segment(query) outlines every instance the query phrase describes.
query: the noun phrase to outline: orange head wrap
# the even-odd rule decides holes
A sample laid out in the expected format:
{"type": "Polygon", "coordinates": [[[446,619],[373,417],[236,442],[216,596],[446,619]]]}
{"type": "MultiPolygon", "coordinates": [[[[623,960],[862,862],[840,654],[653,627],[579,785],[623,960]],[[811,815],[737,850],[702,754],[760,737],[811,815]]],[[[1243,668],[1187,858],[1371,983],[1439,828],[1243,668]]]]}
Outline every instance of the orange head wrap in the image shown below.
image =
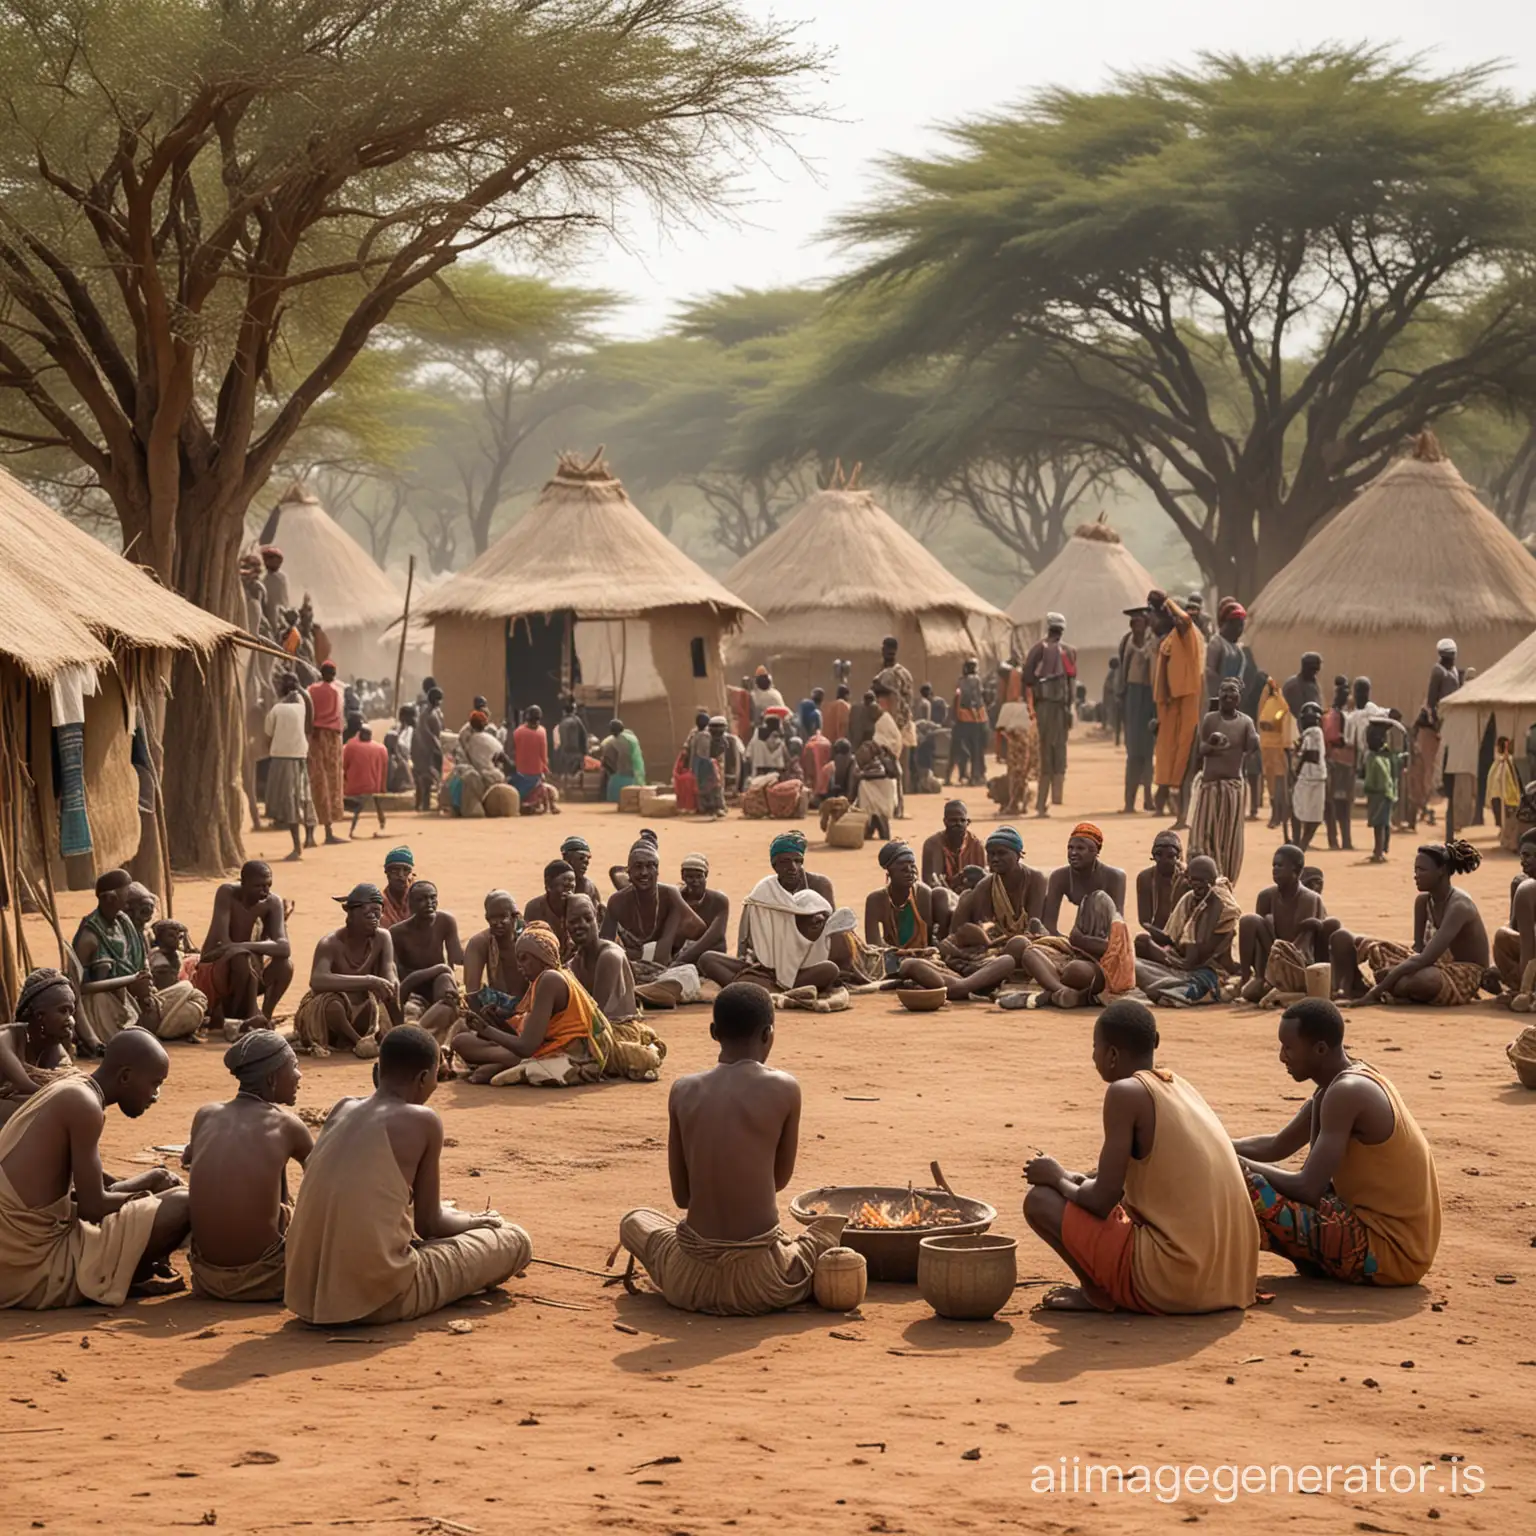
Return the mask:
{"type": "Polygon", "coordinates": [[[542,921],[536,920],[527,923],[516,942],[517,950],[530,949],[542,959],[550,969],[559,967],[561,956],[561,948],[559,940],[551,927],[542,921]]]}
{"type": "Polygon", "coordinates": [[[1097,826],[1086,821],[1079,823],[1069,836],[1074,839],[1088,839],[1097,844],[1101,850],[1105,841],[1103,831],[1097,826]]]}

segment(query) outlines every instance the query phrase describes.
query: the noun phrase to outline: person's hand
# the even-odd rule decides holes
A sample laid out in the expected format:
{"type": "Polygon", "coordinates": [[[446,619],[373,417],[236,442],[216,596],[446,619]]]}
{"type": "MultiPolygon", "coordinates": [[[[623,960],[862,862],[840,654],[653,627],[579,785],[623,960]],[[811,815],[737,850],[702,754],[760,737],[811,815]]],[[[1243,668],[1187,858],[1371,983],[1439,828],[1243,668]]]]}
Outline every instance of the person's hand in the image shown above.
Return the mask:
{"type": "Polygon", "coordinates": [[[1229,739],[1224,732],[1218,730],[1210,733],[1207,739],[1207,747],[1213,751],[1224,751],[1229,747],[1230,743],[1229,739]]]}
{"type": "Polygon", "coordinates": [[[215,963],[232,953],[233,945],[227,944],[216,944],[205,947],[200,953],[200,962],[210,964],[215,963]]]}
{"type": "Polygon", "coordinates": [[[161,1167],[150,1170],[143,1181],[143,1187],[146,1192],[157,1194],[163,1193],[182,1186],[181,1178],[169,1169],[161,1167]]]}
{"type": "Polygon", "coordinates": [[[1041,1155],[1034,1158],[1026,1165],[1024,1170],[1026,1181],[1033,1186],[1055,1187],[1065,1178],[1065,1170],[1057,1160],[1048,1156],[1041,1155]]]}
{"type": "Polygon", "coordinates": [[[128,985],[127,990],[133,998],[142,1004],[148,1004],[154,996],[154,990],[152,978],[148,970],[137,974],[128,985]]]}
{"type": "Polygon", "coordinates": [[[465,1230],[490,1229],[499,1229],[505,1225],[504,1220],[498,1212],[492,1211],[486,1211],[476,1215],[468,1221],[465,1230]]]}

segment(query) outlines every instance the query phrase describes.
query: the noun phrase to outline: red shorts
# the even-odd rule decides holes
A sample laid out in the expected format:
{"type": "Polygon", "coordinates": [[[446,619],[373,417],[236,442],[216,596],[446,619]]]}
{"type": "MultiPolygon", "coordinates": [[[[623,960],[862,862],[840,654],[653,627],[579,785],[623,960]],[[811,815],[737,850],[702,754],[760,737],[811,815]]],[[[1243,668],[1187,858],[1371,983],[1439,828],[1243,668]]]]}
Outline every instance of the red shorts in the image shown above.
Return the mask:
{"type": "Polygon", "coordinates": [[[1077,1265],[1120,1309],[1145,1313],[1155,1311],[1137,1296],[1133,1277],[1134,1224],[1124,1205],[1117,1205],[1107,1218],[1096,1218],[1074,1202],[1068,1201],[1063,1214],[1061,1232],[1063,1244],[1077,1265]]]}

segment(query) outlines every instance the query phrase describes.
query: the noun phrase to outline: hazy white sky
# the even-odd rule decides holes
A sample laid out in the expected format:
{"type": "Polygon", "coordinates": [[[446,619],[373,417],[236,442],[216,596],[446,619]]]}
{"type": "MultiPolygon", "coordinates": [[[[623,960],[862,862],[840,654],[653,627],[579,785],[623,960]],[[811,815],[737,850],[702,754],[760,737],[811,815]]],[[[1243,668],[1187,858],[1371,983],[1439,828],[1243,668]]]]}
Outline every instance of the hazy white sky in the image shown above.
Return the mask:
{"type": "Polygon", "coordinates": [[[833,268],[837,254],[818,240],[834,215],[869,195],[883,153],[931,151],[937,143],[933,125],[1006,104],[1049,82],[1091,88],[1115,70],[1186,60],[1197,51],[1282,52],[1333,41],[1396,42],[1451,65],[1503,58],[1510,87],[1536,94],[1536,9],[1526,0],[1294,0],[1282,5],[1204,0],[985,0],[742,0],[751,12],[801,24],[807,42],[831,54],[825,79],[811,88],[836,120],[801,126],[798,147],[808,166],[785,152],[747,171],[737,223],[661,230],[642,208],[630,217],[627,248],[593,250],[578,276],[631,296],[617,324],[627,334],[647,334],[663,325],[677,303],[697,293],[734,286],[766,286],[816,280],[833,268]]]}

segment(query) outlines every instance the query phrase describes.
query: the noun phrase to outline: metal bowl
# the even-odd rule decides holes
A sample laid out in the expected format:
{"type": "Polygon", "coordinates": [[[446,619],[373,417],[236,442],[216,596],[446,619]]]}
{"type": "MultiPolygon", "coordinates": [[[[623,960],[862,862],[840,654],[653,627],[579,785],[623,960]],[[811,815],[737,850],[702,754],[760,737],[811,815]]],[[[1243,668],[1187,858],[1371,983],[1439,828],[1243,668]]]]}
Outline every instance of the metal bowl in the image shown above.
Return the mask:
{"type": "MultiPolygon", "coordinates": [[[[841,1240],[842,1246],[853,1249],[866,1258],[869,1280],[916,1284],[920,1243],[925,1237],[986,1232],[998,1215],[996,1209],[985,1202],[950,1193],[940,1188],[914,1187],[909,1192],[960,1214],[963,1220],[950,1224],[889,1229],[845,1227],[841,1240]]],[[[909,1196],[908,1186],[827,1186],[803,1192],[790,1202],[790,1214],[806,1226],[821,1216],[846,1216],[864,1202],[898,1202],[909,1196]],[[813,1212],[811,1206],[824,1207],[813,1212]]]]}

